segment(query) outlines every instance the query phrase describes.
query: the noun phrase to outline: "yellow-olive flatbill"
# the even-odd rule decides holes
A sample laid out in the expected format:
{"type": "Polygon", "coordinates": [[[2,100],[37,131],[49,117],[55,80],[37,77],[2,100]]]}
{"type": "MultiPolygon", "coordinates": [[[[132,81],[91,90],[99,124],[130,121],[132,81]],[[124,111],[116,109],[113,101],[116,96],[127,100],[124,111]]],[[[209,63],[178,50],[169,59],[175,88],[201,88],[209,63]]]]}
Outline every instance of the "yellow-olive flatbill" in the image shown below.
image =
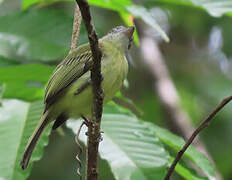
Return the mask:
{"type": "MultiPolygon", "coordinates": [[[[90,74],[90,70],[93,64],[92,56],[89,44],[84,44],[73,50],[55,69],[46,87],[44,100],[45,106],[44,111],[38,124],[34,132],[30,138],[22,158],[21,165],[22,169],[25,169],[28,165],[31,156],[37,142],[43,130],[50,122],[54,121],[52,129],[56,129],[69,118],[79,118],[82,116],[89,117],[91,113],[92,98],[92,94],[90,74]]],[[[128,64],[126,58],[126,54],[131,45],[134,29],[134,27],[127,28],[122,26],[118,26],[110,31],[107,35],[99,39],[99,46],[102,52],[102,70],[103,79],[102,86],[105,94],[104,103],[110,100],[120,88],[127,75],[128,69],[128,64]]]]}

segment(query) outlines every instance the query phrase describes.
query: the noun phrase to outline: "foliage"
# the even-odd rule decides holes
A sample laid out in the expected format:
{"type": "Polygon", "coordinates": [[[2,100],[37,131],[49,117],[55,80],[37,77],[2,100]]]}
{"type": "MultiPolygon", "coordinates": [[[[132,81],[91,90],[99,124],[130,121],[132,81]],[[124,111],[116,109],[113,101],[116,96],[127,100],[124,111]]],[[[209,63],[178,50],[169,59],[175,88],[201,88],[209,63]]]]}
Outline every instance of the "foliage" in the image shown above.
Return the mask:
{"type": "MultiPolygon", "coordinates": [[[[130,0],[113,0],[109,1],[101,0],[90,0],[89,3],[93,5],[108,9],[113,10],[118,12],[125,17],[131,14],[136,17],[138,17],[140,18],[153,27],[164,39],[164,40],[168,42],[169,40],[166,34],[165,33],[156,22],[157,21],[153,18],[152,17],[152,13],[150,13],[147,9],[143,7],[135,6],[133,4],[130,0]]],[[[27,8],[31,5],[41,2],[46,2],[43,0],[35,0],[31,1],[25,0],[23,2],[23,8],[27,8]]],[[[129,22],[125,19],[123,18],[125,22],[129,22]]],[[[59,0],[51,0],[54,1],[61,1],[59,0]]],[[[136,38],[137,39],[136,41],[138,42],[138,39],[136,38]]]]}
{"type": "Polygon", "coordinates": [[[28,64],[24,65],[16,65],[5,67],[0,67],[0,83],[1,83],[5,84],[6,88],[6,89],[3,95],[4,98],[15,98],[27,100],[33,101],[31,100],[41,99],[43,96],[44,86],[47,81],[49,76],[52,72],[54,68],[40,64],[28,64]],[[17,89],[21,89],[18,92],[17,89]]]}
{"type": "MultiPolygon", "coordinates": [[[[4,100],[0,109],[0,136],[1,146],[0,151],[1,155],[0,162],[1,166],[0,171],[0,179],[13,180],[23,180],[27,178],[30,172],[31,166],[29,164],[29,171],[23,171],[19,166],[22,155],[25,147],[29,138],[34,130],[35,127],[42,112],[43,107],[41,101],[36,102],[32,103],[27,103],[22,101],[16,100],[4,100]]],[[[48,142],[48,137],[49,133],[48,128],[43,135],[32,157],[31,161],[39,160],[43,153],[43,148],[48,142]]]]}
{"type": "Polygon", "coordinates": [[[0,53],[6,57],[15,58],[25,58],[31,61],[49,61],[63,57],[68,50],[69,40],[71,36],[72,18],[66,15],[62,12],[55,10],[51,10],[47,11],[45,10],[43,11],[30,11],[18,12],[3,16],[0,17],[0,53]]]}
{"type": "MultiPolygon", "coordinates": [[[[101,143],[99,151],[102,158],[107,160],[111,168],[115,178],[118,180],[141,179],[141,180],[154,179],[161,179],[164,177],[166,168],[169,160],[169,155],[164,149],[159,139],[155,137],[154,133],[149,131],[148,127],[144,126],[142,122],[139,122],[137,118],[128,113],[119,110],[117,106],[111,104],[105,107],[103,116],[102,121],[103,140],[101,143]]],[[[67,124],[73,131],[75,133],[80,125],[80,121],[70,120],[67,124]]],[[[85,133],[86,129],[83,129],[81,136],[81,140],[86,142],[86,138],[85,133]]]]}
{"type": "Polygon", "coordinates": [[[19,62],[6,58],[2,56],[0,56],[0,67],[2,67],[11,65],[15,65],[19,64],[19,62]]]}
{"type": "Polygon", "coordinates": [[[145,3],[152,5],[152,4],[155,5],[162,3],[163,4],[169,4],[182,5],[191,7],[195,8],[199,8],[205,10],[212,16],[219,17],[223,15],[223,14],[232,15],[231,13],[232,9],[232,2],[229,0],[217,1],[219,0],[155,0],[157,1],[149,0],[145,0],[145,3]]]}
{"type": "MultiPolygon", "coordinates": [[[[176,150],[176,145],[184,144],[182,139],[163,129],[150,123],[146,123],[140,120],[128,110],[118,106],[111,102],[111,103],[105,106],[102,120],[103,140],[101,143],[99,151],[101,158],[105,159],[108,161],[114,175],[117,180],[132,179],[142,179],[146,180],[159,179],[163,179],[167,165],[171,163],[170,157],[168,153],[164,148],[160,140],[163,141],[167,135],[169,137],[170,147],[176,150]]],[[[195,148],[191,147],[190,153],[186,153],[189,159],[200,167],[210,179],[215,179],[214,176],[213,168],[207,159],[200,153],[195,150],[195,148]]],[[[185,177],[187,172],[191,177],[193,180],[201,179],[195,175],[187,168],[180,166],[176,172],[185,177]],[[180,169],[186,169],[183,173],[180,169]]],[[[74,133],[77,132],[78,128],[80,125],[80,121],[72,120],[67,122],[67,126],[72,129],[74,133]]],[[[79,138],[86,143],[86,134],[85,136],[86,129],[83,129],[79,138]]]]}
{"type": "MultiPolygon", "coordinates": [[[[214,169],[213,168],[208,160],[200,153],[193,147],[192,146],[188,148],[184,155],[192,161],[207,175],[209,179],[215,179],[214,169]]],[[[183,147],[185,143],[185,141],[181,138],[175,135],[174,135],[170,132],[155,125],[150,125],[149,128],[150,129],[154,132],[155,132],[159,139],[166,144],[177,151],[183,147]]]]}
{"type": "MultiPolygon", "coordinates": [[[[163,130],[163,133],[159,133],[153,128],[159,128],[152,124],[148,124],[138,120],[135,116],[128,111],[112,103],[105,107],[103,116],[102,129],[104,131],[103,138],[104,140],[101,144],[99,152],[102,158],[107,160],[111,168],[116,179],[150,179],[161,179],[164,177],[167,166],[171,161],[168,153],[164,148],[160,141],[154,133],[158,134],[160,136],[164,136],[167,134],[170,136],[175,136],[163,130]]],[[[1,168],[1,176],[6,179],[12,180],[16,179],[18,180],[25,179],[28,175],[30,171],[22,171],[19,166],[21,156],[28,139],[32,133],[40,117],[43,107],[41,101],[33,103],[27,103],[16,100],[3,101],[3,105],[0,112],[1,117],[0,121],[1,125],[0,132],[0,138],[1,142],[5,142],[2,151],[3,157],[8,157],[9,159],[3,158],[0,164],[5,164],[1,168]],[[15,116],[19,120],[15,124],[15,116]],[[17,107],[22,107],[16,112],[17,107]],[[6,137],[9,141],[3,141],[6,137]],[[15,113],[10,113],[13,109],[15,113]]],[[[50,126],[43,135],[32,157],[32,162],[39,159],[42,155],[43,146],[47,144],[50,126]]],[[[193,153],[188,154],[191,160],[195,162],[194,158],[200,159],[201,157],[202,161],[197,162],[199,166],[206,164],[206,166],[202,169],[212,168],[206,158],[192,148],[193,153]]],[[[74,120],[70,120],[67,125],[76,133],[81,121],[74,120]]],[[[178,170],[183,166],[180,166],[176,171],[185,177],[186,170],[194,180],[199,178],[186,168],[184,172],[178,170]]],[[[171,143],[178,144],[179,139],[176,136],[176,139],[170,138],[171,143]]],[[[81,136],[81,140],[86,139],[85,133],[86,129],[83,129],[81,136]]]]}

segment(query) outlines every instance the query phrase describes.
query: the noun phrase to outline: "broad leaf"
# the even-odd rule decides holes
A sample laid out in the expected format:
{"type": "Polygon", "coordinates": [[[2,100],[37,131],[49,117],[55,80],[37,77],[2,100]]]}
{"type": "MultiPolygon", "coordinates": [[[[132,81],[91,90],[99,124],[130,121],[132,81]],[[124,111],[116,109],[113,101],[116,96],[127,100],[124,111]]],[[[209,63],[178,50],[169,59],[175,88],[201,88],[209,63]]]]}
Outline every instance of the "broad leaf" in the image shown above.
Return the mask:
{"type": "MultiPolygon", "coordinates": [[[[172,161],[160,143],[157,137],[166,144],[175,150],[179,150],[183,146],[184,142],[182,138],[174,135],[168,131],[157,126],[151,123],[143,122],[140,121],[126,109],[112,103],[104,106],[104,112],[102,120],[103,140],[101,143],[99,151],[102,158],[107,160],[116,179],[136,179],[135,177],[131,178],[135,172],[138,179],[163,179],[164,176],[166,163],[170,165],[172,161]]],[[[199,167],[201,168],[208,178],[199,177],[195,172],[181,165],[177,165],[175,171],[187,180],[204,180],[206,179],[215,180],[215,177],[213,167],[205,156],[196,150],[191,145],[184,155],[199,167]]],[[[72,129],[76,134],[78,128],[80,125],[80,121],[74,120],[67,122],[68,127],[72,129]]],[[[86,143],[86,138],[85,133],[88,129],[83,129],[80,139],[86,143]]]]}
{"type": "MultiPolygon", "coordinates": [[[[171,134],[167,138],[164,134],[168,135],[162,129],[152,124],[139,121],[139,120],[128,111],[114,104],[109,104],[105,106],[104,110],[102,126],[103,134],[103,140],[101,143],[99,151],[102,158],[107,160],[111,168],[116,179],[137,179],[141,180],[154,179],[163,179],[167,166],[171,162],[169,156],[153,132],[155,132],[160,139],[169,145],[170,143],[165,142],[168,138],[178,144],[178,138],[171,134]]],[[[42,109],[42,102],[40,101],[31,104],[16,100],[9,100],[7,101],[3,101],[3,105],[0,109],[0,139],[2,147],[0,150],[1,155],[6,158],[0,159],[1,164],[0,169],[1,178],[8,180],[22,180],[26,178],[30,170],[31,164],[28,171],[22,171],[19,166],[20,159],[28,139],[39,120],[42,109]]],[[[41,158],[43,146],[47,143],[47,137],[51,128],[47,128],[47,129],[33,154],[32,161],[41,158]]],[[[177,173],[189,180],[204,180],[182,166],[178,165],[176,169],[177,173]]],[[[192,161],[201,164],[205,164],[205,169],[209,166],[204,160],[204,157],[199,153],[194,150],[191,155],[187,150],[187,157],[194,158],[200,158],[204,161],[192,161]]],[[[69,120],[67,123],[70,128],[72,128],[75,134],[81,122],[77,120],[69,120]]],[[[82,140],[86,139],[85,133],[87,129],[83,129],[81,136],[82,140]]]]}
{"type": "MultiPolygon", "coordinates": [[[[190,146],[184,154],[184,156],[188,158],[198,166],[205,174],[210,180],[214,180],[216,179],[215,176],[214,169],[212,165],[206,157],[195,149],[193,146],[190,146]]],[[[148,123],[149,124],[150,124],[149,129],[154,132],[159,139],[172,148],[177,151],[178,151],[182,148],[185,143],[183,139],[173,134],[167,130],[166,130],[155,125],[148,123]]]]}
{"type": "MultiPolygon", "coordinates": [[[[39,120],[42,110],[42,102],[40,101],[33,103],[26,103],[21,101],[15,100],[6,100],[1,104],[4,104],[0,108],[0,143],[1,141],[0,148],[0,152],[1,156],[0,161],[0,179],[9,180],[24,180],[28,177],[31,167],[31,163],[26,171],[22,171],[20,165],[21,158],[27,142],[39,120]]],[[[43,153],[43,148],[48,142],[49,127],[43,134],[32,156],[31,161],[32,162],[36,160],[40,159],[43,153]]]]}
{"type": "MultiPolygon", "coordinates": [[[[104,109],[103,119],[102,120],[103,140],[100,144],[99,150],[101,158],[106,159],[108,162],[116,179],[119,180],[146,180],[163,179],[165,174],[169,158],[169,156],[163,147],[159,140],[149,129],[145,124],[141,122],[134,116],[129,113],[125,113],[124,111],[120,111],[117,106],[110,104],[112,105],[106,105],[104,109]]],[[[73,120],[69,120],[67,123],[68,127],[72,129],[76,133],[81,121],[73,120]]],[[[86,141],[86,137],[85,135],[86,129],[82,129],[81,140],[86,141]]]]}
{"type": "MultiPolygon", "coordinates": [[[[187,180],[206,180],[209,178],[204,178],[200,177],[197,175],[195,174],[197,173],[193,172],[194,171],[187,168],[182,165],[179,164],[181,163],[178,163],[175,168],[175,171],[181,176],[187,180]]],[[[173,157],[172,160],[174,160],[173,157]]]]}
{"type": "Polygon", "coordinates": [[[44,91],[44,87],[50,76],[54,68],[55,67],[51,67],[40,64],[27,64],[25,65],[19,65],[0,67],[0,85],[4,83],[5,89],[3,96],[3,97],[8,98],[15,98],[27,100],[31,100],[40,99],[43,97],[44,91]]]}
{"type": "MultiPolygon", "coordinates": [[[[87,1],[93,5],[98,6],[105,8],[117,11],[122,11],[124,6],[132,5],[132,2],[129,0],[89,0],[87,1]]],[[[37,3],[48,3],[48,4],[53,2],[64,1],[70,1],[74,2],[74,0],[23,0],[22,7],[24,9],[26,9],[32,5],[36,4],[37,3]]]]}
{"type": "MultiPolygon", "coordinates": [[[[155,29],[162,37],[167,43],[169,40],[168,36],[166,34],[156,22],[152,14],[152,13],[149,12],[149,10],[141,6],[136,6],[129,0],[89,0],[88,2],[92,5],[98,6],[104,8],[116,11],[120,13],[122,15],[123,19],[126,23],[128,26],[128,22],[124,19],[126,14],[127,15],[130,14],[141,19],[155,29]]],[[[42,3],[46,1],[44,0],[23,0],[23,8],[27,8],[32,5],[36,3],[42,3]]],[[[55,2],[59,0],[51,0],[47,2],[55,2]]],[[[137,32],[136,34],[136,43],[138,43],[137,32]]]]}
{"type": "Polygon", "coordinates": [[[89,0],[88,2],[93,5],[113,10],[120,12],[126,12],[125,6],[129,6],[134,4],[130,1],[132,0],[89,0]]]}
{"type": "MultiPolygon", "coordinates": [[[[37,3],[41,3],[46,5],[47,4],[58,2],[61,0],[59,0],[23,0],[22,3],[22,8],[25,9],[26,9],[31,6],[37,3]]],[[[69,0],[62,0],[63,1],[71,1],[69,0]]]]}
{"type": "Polygon", "coordinates": [[[2,56],[0,56],[0,67],[3,66],[16,65],[20,63],[21,62],[18,62],[14,60],[9,59],[2,56]]]}
{"type": "Polygon", "coordinates": [[[212,16],[218,17],[223,15],[224,14],[232,15],[232,1],[230,0],[155,0],[157,1],[151,0],[146,0],[145,3],[146,4],[150,6],[154,6],[161,3],[164,4],[171,4],[180,5],[184,5],[192,7],[196,7],[201,8],[205,10],[212,16]]]}
{"type": "Polygon", "coordinates": [[[140,18],[141,19],[146,23],[156,30],[166,42],[169,42],[169,38],[168,37],[164,31],[162,29],[157,23],[154,17],[153,16],[153,15],[149,10],[142,6],[132,5],[134,6],[127,6],[126,9],[132,14],[136,17],[140,18]]]}
{"type": "Polygon", "coordinates": [[[216,0],[192,0],[192,2],[198,6],[199,6],[205,9],[209,12],[210,15],[217,17],[229,12],[232,12],[232,1],[230,0],[224,0],[220,1],[216,0]]]}
{"type": "Polygon", "coordinates": [[[72,25],[73,18],[60,11],[50,10],[42,10],[38,11],[34,10],[30,11],[19,12],[3,16],[0,17],[0,55],[10,58],[16,58],[32,60],[38,60],[49,61],[58,59],[63,58],[68,51],[70,44],[72,25]]]}

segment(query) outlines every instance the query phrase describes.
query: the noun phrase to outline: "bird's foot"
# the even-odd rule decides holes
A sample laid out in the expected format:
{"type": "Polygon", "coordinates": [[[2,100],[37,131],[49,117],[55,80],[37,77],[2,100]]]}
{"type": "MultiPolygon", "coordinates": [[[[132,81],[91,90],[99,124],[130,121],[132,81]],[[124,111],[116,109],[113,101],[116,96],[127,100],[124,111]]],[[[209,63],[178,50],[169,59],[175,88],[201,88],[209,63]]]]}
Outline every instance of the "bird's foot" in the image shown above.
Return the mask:
{"type": "MultiPolygon", "coordinates": [[[[96,141],[99,142],[103,141],[103,138],[102,133],[103,133],[105,132],[101,131],[96,141]]],[[[85,135],[88,136],[89,136],[88,132],[86,132],[85,135]]]]}
{"type": "MultiPolygon", "coordinates": [[[[92,121],[82,115],[81,117],[83,118],[84,122],[83,122],[89,129],[89,127],[94,128],[96,124],[94,124],[96,123],[92,121]]],[[[99,142],[103,141],[102,133],[105,133],[102,131],[100,131],[99,137],[97,139],[98,143],[99,142]]],[[[89,136],[88,132],[86,132],[85,135],[88,136],[89,136]]]]}

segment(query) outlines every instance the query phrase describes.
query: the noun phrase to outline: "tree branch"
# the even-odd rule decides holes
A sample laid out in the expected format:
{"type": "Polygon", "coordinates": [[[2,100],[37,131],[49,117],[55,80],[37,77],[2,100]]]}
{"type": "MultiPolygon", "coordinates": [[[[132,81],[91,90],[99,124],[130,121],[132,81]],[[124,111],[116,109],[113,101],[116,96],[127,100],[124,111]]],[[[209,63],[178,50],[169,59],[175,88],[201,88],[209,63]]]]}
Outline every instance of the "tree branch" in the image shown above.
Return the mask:
{"type": "Polygon", "coordinates": [[[72,33],[72,38],[71,43],[70,52],[74,49],[76,48],[78,41],[80,30],[82,18],[81,15],[78,5],[77,4],[75,5],[74,16],[73,26],[72,33]]]}
{"type": "Polygon", "coordinates": [[[192,134],[191,136],[183,147],[178,153],[175,159],[169,169],[164,179],[165,180],[169,180],[169,179],[175,168],[175,167],[182,156],[189,146],[193,141],[198,134],[206,127],[208,126],[210,122],[221,109],[232,100],[232,96],[225,98],[216,108],[216,109],[212,111],[209,115],[199,126],[192,134]]]}
{"type": "Polygon", "coordinates": [[[99,139],[101,135],[100,132],[100,127],[102,114],[104,94],[101,85],[102,80],[101,71],[101,62],[102,54],[100,48],[99,49],[98,39],[94,26],[90,13],[90,7],[87,1],[85,0],[76,0],[77,3],[80,9],[83,20],[87,31],[90,44],[90,46],[93,58],[93,66],[91,70],[91,74],[92,88],[93,95],[92,116],[92,121],[94,122],[94,126],[93,127],[89,126],[88,129],[87,155],[86,157],[87,159],[86,168],[87,180],[97,180],[98,178],[97,162],[98,158],[98,153],[99,139]]]}

